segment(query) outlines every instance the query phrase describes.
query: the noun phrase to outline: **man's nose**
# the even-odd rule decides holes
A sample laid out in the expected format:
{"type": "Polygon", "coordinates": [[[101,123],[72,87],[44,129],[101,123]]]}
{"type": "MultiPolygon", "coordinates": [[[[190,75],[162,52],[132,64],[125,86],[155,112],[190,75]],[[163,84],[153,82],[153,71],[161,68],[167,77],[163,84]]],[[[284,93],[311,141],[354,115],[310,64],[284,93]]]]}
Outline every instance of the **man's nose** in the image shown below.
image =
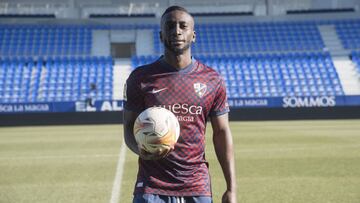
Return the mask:
{"type": "Polygon", "coordinates": [[[181,30],[179,25],[177,25],[174,27],[173,34],[176,35],[181,35],[181,30]]]}

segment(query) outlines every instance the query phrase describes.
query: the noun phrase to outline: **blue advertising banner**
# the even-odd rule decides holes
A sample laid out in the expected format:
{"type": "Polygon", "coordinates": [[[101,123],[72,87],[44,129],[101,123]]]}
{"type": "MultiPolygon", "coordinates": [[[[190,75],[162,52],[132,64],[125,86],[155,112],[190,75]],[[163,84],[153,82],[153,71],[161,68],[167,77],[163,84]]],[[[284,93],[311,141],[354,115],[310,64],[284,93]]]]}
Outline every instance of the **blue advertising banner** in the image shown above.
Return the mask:
{"type": "Polygon", "coordinates": [[[330,96],[308,97],[282,97],[260,98],[229,98],[228,101],[230,107],[237,108],[296,108],[319,107],[324,107],[347,106],[360,106],[360,94],[355,96],[330,96]]]}
{"type": "MultiPolygon", "coordinates": [[[[360,94],[355,96],[330,96],[308,97],[280,97],[258,98],[229,98],[228,103],[231,108],[298,108],[321,107],[353,106],[360,106],[360,94]]],[[[123,100],[113,100],[111,101],[96,101],[92,107],[87,103],[82,101],[74,102],[67,102],[21,103],[10,103],[0,104],[0,114],[27,113],[45,113],[68,112],[93,112],[116,111],[123,111],[123,100]]]]}
{"type": "Polygon", "coordinates": [[[88,104],[88,103],[80,101],[78,102],[59,102],[37,103],[12,103],[0,104],[0,114],[21,113],[42,113],[65,112],[90,112],[113,111],[121,111],[123,108],[123,101],[114,100],[112,101],[96,101],[93,107],[88,104]]]}

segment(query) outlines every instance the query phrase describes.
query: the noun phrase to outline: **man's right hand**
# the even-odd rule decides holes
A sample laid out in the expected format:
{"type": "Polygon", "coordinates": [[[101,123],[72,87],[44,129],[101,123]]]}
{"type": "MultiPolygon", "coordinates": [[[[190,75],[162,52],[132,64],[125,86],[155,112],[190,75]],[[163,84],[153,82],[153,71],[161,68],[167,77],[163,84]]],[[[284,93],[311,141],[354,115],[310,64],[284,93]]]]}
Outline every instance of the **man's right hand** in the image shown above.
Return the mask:
{"type": "Polygon", "coordinates": [[[234,192],[232,192],[228,190],[223,194],[222,199],[222,203],[235,203],[237,202],[236,197],[236,193],[234,192]]]}

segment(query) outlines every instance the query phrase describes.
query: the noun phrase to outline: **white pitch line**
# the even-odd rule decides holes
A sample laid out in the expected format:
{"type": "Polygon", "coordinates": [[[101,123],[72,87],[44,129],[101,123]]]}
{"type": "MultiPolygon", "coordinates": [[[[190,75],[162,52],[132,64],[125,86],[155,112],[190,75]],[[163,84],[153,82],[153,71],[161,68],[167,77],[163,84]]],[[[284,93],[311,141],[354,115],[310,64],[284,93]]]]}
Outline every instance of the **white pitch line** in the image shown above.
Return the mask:
{"type": "Polygon", "coordinates": [[[113,185],[112,190],[111,196],[110,203],[119,203],[119,199],[121,192],[121,187],[123,172],[125,160],[126,150],[125,142],[123,140],[120,150],[119,157],[117,166],[116,171],[116,173],[113,185]]]}

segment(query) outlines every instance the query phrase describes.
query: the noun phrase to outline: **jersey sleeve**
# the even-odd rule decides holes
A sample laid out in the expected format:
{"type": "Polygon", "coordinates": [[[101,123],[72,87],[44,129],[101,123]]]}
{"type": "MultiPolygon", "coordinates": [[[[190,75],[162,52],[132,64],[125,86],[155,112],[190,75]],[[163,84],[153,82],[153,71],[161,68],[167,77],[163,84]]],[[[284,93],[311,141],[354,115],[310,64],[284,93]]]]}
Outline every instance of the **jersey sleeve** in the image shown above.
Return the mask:
{"type": "Polygon", "coordinates": [[[223,79],[221,77],[216,93],[214,101],[212,107],[210,111],[210,116],[217,116],[222,115],[229,112],[229,106],[227,100],[227,96],[225,83],[223,79]]]}
{"type": "Polygon", "coordinates": [[[124,107],[127,111],[128,110],[136,112],[140,112],[143,110],[144,106],[144,96],[142,92],[140,86],[140,82],[135,78],[138,78],[133,75],[130,75],[125,84],[124,91],[124,107]]]}

